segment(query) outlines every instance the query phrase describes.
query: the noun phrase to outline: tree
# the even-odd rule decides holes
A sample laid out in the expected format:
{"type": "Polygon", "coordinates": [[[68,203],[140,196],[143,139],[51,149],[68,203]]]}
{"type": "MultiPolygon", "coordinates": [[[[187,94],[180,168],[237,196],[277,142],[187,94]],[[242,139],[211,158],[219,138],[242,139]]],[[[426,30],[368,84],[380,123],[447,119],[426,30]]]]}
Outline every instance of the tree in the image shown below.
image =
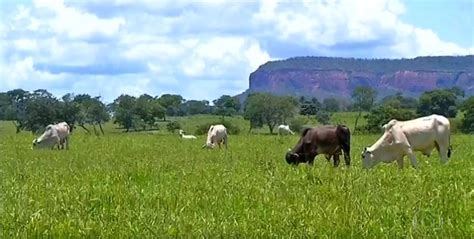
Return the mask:
{"type": "Polygon", "coordinates": [[[332,112],[338,112],[340,109],[338,100],[334,98],[327,98],[323,100],[323,108],[325,111],[332,112]]]}
{"type": "Polygon", "coordinates": [[[359,112],[356,118],[354,128],[354,133],[357,129],[357,127],[358,121],[362,113],[362,111],[369,111],[372,107],[374,104],[377,92],[373,89],[369,87],[360,86],[355,88],[352,94],[352,98],[354,102],[354,108],[359,112]]]}
{"type": "Polygon", "coordinates": [[[20,89],[15,89],[7,92],[6,93],[10,100],[11,106],[10,112],[12,113],[11,118],[13,120],[16,120],[12,123],[15,125],[16,131],[18,134],[24,127],[24,125],[23,125],[26,121],[26,107],[27,103],[30,98],[30,93],[27,91],[20,89]]]}
{"type": "Polygon", "coordinates": [[[329,112],[325,111],[319,111],[316,113],[316,117],[317,121],[323,125],[326,125],[330,123],[331,115],[329,112]]]}
{"type": "Polygon", "coordinates": [[[386,105],[382,105],[376,108],[371,110],[369,114],[366,116],[367,122],[366,129],[370,132],[376,133],[380,132],[382,125],[386,123],[392,119],[403,120],[408,120],[412,119],[416,117],[415,113],[411,110],[393,106],[393,105],[388,104],[386,105]]]}
{"type": "Polygon", "coordinates": [[[410,97],[404,97],[401,92],[398,92],[394,95],[386,96],[381,100],[380,104],[385,105],[391,105],[395,107],[398,107],[406,109],[416,109],[418,105],[418,103],[417,99],[410,97]]]}
{"type": "Polygon", "coordinates": [[[214,113],[221,116],[222,117],[222,121],[224,120],[224,116],[231,116],[238,112],[240,110],[241,106],[240,102],[237,97],[232,97],[228,95],[224,95],[219,98],[213,101],[214,105],[215,105],[215,109],[214,113]]]}
{"type": "Polygon", "coordinates": [[[470,97],[464,101],[460,109],[464,114],[464,116],[461,122],[461,129],[463,132],[473,134],[474,132],[474,95],[470,97]]]}
{"type": "Polygon", "coordinates": [[[456,117],[457,112],[457,108],[456,104],[458,96],[456,92],[448,89],[444,89],[440,90],[435,90],[426,92],[421,95],[419,99],[419,104],[417,108],[417,114],[420,116],[424,116],[433,114],[437,114],[452,118],[456,117]]]}
{"type": "Polygon", "coordinates": [[[285,123],[288,119],[293,117],[295,114],[298,106],[298,102],[295,98],[288,96],[277,96],[267,93],[255,93],[249,95],[246,100],[244,104],[244,118],[251,121],[251,129],[255,126],[259,126],[265,124],[269,127],[270,133],[273,134],[273,130],[276,125],[281,123],[285,123]]]}
{"type": "Polygon", "coordinates": [[[114,105],[115,113],[114,118],[115,118],[114,122],[117,123],[127,130],[125,131],[128,132],[134,125],[134,113],[133,111],[135,106],[136,98],[132,96],[123,94],[118,97],[118,98],[114,100],[114,105]]]}
{"type": "Polygon", "coordinates": [[[183,103],[183,110],[187,115],[206,114],[210,113],[211,112],[210,110],[209,101],[205,100],[197,101],[199,100],[190,100],[183,103]]]}
{"type": "Polygon", "coordinates": [[[55,123],[63,120],[59,118],[59,101],[50,93],[45,90],[40,89],[35,91],[30,95],[30,99],[26,103],[26,116],[21,124],[23,129],[30,131],[35,133],[47,126],[48,124],[55,123]]]}
{"type": "MultiPolygon", "coordinates": [[[[182,103],[186,100],[180,95],[167,94],[163,94],[158,98],[159,102],[166,110],[166,115],[173,116],[175,116],[178,112],[182,103]]],[[[166,121],[166,118],[163,119],[166,121]]]]}
{"type": "Polygon", "coordinates": [[[307,100],[303,97],[299,99],[300,103],[300,114],[303,115],[316,115],[316,114],[322,107],[320,102],[314,96],[311,100],[307,100]]]}

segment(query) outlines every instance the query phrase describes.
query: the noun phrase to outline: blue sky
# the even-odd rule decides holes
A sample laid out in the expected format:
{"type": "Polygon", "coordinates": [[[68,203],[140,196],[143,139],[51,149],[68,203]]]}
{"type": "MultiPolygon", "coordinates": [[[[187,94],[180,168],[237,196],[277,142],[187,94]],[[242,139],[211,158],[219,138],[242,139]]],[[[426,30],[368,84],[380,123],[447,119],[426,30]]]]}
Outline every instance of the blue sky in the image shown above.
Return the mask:
{"type": "Polygon", "coordinates": [[[330,56],[376,58],[394,58],[433,55],[465,55],[474,53],[474,3],[470,0],[359,0],[334,0],[279,2],[273,1],[224,1],[220,0],[192,1],[168,0],[152,1],[118,0],[88,1],[70,1],[52,0],[17,1],[1,0],[0,5],[0,92],[22,87],[27,90],[46,89],[59,97],[66,93],[88,93],[94,96],[102,96],[105,101],[110,102],[122,93],[137,95],[145,93],[156,95],[167,93],[181,94],[185,99],[203,99],[212,100],[224,94],[236,95],[248,88],[248,75],[266,61],[298,56],[330,56]]]}

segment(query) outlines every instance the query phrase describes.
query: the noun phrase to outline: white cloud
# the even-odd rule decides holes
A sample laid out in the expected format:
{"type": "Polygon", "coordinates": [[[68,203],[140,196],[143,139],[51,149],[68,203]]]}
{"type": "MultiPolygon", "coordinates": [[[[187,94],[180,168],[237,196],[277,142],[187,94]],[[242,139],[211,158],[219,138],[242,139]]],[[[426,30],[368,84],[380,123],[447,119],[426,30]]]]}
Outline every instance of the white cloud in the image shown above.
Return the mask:
{"type": "MultiPolygon", "coordinates": [[[[121,17],[116,17],[108,19],[102,19],[92,14],[87,13],[71,7],[67,7],[62,0],[56,0],[52,1],[46,0],[37,0],[33,2],[37,8],[53,11],[54,17],[48,19],[46,22],[47,27],[51,28],[56,34],[64,34],[70,38],[75,38],[86,39],[97,35],[110,37],[118,32],[121,26],[125,24],[125,20],[121,17]]],[[[40,23],[32,24],[34,26],[40,23]]]]}
{"type": "Polygon", "coordinates": [[[0,23],[0,76],[2,80],[0,90],[8,90],[15,87],[29,88],[33,87],[53,89],[57,92],[66,92],[70,91],[104,96],[109,102],[121,93],[136,94],[146,93],[158,95],[164,93],[179,93],[189,99],[213,99],[223,94],[237,94],[247,88],[249,74],[267,61],[279,57],[318,54],[371,57],[412,57],[422,55],[454,55],[474,53],[474,46],[466,49],[454,43],[445,41],[434,32],[402,21],[401,17],[406,10],[401,0],[373,0],[365,1],[341,0],[286,2],[273,1],[249,2],[207,1],[203,2],[170,0],[162,1],[149,1],[109,0],[93,2],[74,1],[70,2],[38,0],[29,5],[18,5],[14,11],[4,14],[5,20],[0,23]],[[60,71],[68,66],[88,72],[60,71]],[[122,68],[130,69],[116,74],[122,68]]]}

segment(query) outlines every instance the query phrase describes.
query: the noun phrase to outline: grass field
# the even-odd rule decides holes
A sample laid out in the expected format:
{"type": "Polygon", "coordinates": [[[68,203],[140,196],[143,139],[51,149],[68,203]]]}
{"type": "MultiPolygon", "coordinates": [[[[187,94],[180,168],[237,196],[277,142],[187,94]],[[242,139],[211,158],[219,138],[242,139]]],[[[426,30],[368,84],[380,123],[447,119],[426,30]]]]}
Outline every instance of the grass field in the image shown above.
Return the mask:
{"type": "Polygon", "coordinates": [[[352,168],[334,168],[320,155],[313,167],[302,165],[293,168],[284,161],[285,151],[296,143],[297,136],[282,138],[269,135],[230,135],[229,150],[200,150],[205,140],[202,135],[197,141],[182,141],[176,135],[145,133],[123,133],[108,124],[106,136],[97,137],[84,134],[78,130],[72,137],[71,149],[67,151],[31,150],[30,145],[34,136],[28,133],[16,134],[5,122],[0,125],[0,234],[2,238],[35,237],[133,237],[137,238],[154,237],[266,237],[393,238],[407,237],[416,238],[471,238],[474,234],[474,183],[474,135],[452,135],[453,153],[451,161],[446,165],[441,164],[436,152],[430,159],[417,154],[420,170],[411,169],[406,158],[406,170],[398,170],[396,164],[380,165],[370,171],[361,169],[359,153],[363,147],[377,140],[378,135],[355,135],[352,140],[352,168]]]}

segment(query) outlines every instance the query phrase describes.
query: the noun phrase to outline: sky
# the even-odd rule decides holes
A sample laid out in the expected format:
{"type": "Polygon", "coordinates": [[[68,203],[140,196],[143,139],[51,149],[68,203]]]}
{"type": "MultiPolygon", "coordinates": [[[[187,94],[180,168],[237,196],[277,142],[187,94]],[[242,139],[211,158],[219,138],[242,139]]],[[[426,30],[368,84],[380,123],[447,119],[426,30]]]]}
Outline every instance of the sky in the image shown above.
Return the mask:
{"type": "Polygon", "coordinates": [[[328,56],[370,58],[410,58],[418,56],[474,54],[474,0],[343,0],[295,1],[201,0],[197,1],[163,0],[156,1],[124,0],[81,1],[43,0],[0,0],[0,92],[20,88],[27,90],[46,89],[58,97],[68,93],[87,93],[93,96],[101,96],[105,102],[111,102],[121,94],[139,95],[145,93],[156,96],[166,93],[179,94],[188,100],[194,99],[211,101],[224,94],[235,95],[247,90],[249,74],[268,61],[298,56],[328,56]]]}

